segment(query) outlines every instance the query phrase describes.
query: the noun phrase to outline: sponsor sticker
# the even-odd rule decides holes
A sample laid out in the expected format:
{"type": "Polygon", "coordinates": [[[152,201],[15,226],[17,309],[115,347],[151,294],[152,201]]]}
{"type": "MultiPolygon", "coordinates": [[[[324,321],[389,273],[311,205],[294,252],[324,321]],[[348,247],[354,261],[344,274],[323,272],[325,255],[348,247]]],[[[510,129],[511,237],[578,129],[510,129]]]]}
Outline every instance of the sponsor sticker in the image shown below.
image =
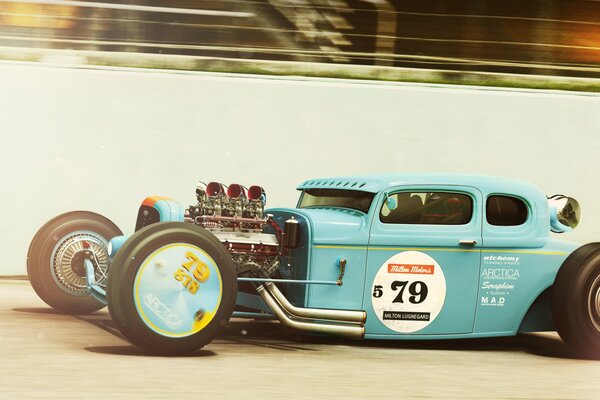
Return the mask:
{"type": "Polygon", "coordinates": [[[520,257],[516,256],[489,255],[483,257],[483,265],[499,265],[512,266],[516,266],[520,265],[520,257]]]}
{"type": "Polygon", "coordinates": [[[381,266],[375,277],[372,288],[372,306],[379,320],[390,329],[402,333],[409,333],[418,331],[424,328],[434,321],[444,305],[446,293],[446,283],[443,271],[439,264],[430,256],[424,253],[416,251],[405,251],[394,255],[381,266]]]}
{"type": "Polygon", "coordinates": [[[434,265],[414,265],[392,264],[388,264],[388,273],[393,273],[416,274],[434,274],[434,265]]]}
{"type": "Polygon", "coordinates": [[[383,311],[383,320],[394,320],[417,321],[421,321],[419,320],[430,321],[431,313],[417,312],[403,312],[383,311]]]}
{"type": "Polygon", "coordinates": [[[210,323],[217,311],[221,301],[223,288],[219,269],[214,260],[203,249],[188,243],[172,243],[161,247],[150,254],[142,261],[135,278],[133,290],[134,302],[138,314],[147,327],[158,334],[168,337],[185,337],[197,333],[210,323]]]}
{"type": "Polygon", "coordinates": [[[504,307],[507,301],[514,290],[521,275],[519,269],[521,257],[517,256],[507,256],[506,255],[488,255],[483,257],[483,262],[481,274],[480,301],[480,305],[486,307],[504,307]]]}
{"type": "Polygon", "coordinates": [[[143,300],[147,308],[159,318],[171,329],[176,329],[180,328],[183,323],[183,321],[176,313],[169,309],[165,304],[161,302],[160,298],[152,293],[149,293],[144,296],[143,300]]]}

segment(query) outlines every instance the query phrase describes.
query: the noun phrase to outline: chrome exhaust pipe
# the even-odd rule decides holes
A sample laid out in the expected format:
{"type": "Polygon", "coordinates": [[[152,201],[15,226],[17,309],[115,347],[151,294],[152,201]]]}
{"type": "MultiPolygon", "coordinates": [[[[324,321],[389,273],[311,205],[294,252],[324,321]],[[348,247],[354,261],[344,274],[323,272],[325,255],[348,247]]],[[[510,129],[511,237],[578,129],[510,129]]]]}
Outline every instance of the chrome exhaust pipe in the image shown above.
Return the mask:
{"type": "Polygon", "coordinates": [[[264,285],[269,292],[287,313],[296,317],[323,320],[321,319],[357,324],[364,324],[366,320],[366,312],[364,311],[341,310],[323,309],[318,309],[297,307],[290,303],[273,282],[266,282],[264,285]]]}
{"type": "Polygon", "coordinates": [[[364,336],[364,327],[362,326],[343,325],[311,322],[295,320],[289,317],[276,300],[272,296],[268,290],[261,285],[255,289],[257,292],[265,302],[271,309],[280,322],[289,327],[294,329],[313,333],[328,334],[333,334],[358,339],[362,339],[364,336]]]}

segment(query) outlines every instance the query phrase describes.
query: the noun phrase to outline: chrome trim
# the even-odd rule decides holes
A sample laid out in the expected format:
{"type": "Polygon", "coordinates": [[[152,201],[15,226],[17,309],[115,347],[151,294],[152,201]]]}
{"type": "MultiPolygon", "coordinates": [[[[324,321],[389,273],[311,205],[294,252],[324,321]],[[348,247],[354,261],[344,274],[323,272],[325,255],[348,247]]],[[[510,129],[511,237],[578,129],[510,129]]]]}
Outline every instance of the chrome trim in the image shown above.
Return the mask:
{"type": "Polygon", "coordinates": [[[581,207],[576,199],[562,195],[554,195],[548,198],[548,204],[550,208],[550,212],[555,214],[551,216],[551,224],[553,229],[559,233],[565,232],[569,230],[577,227],[581,219],[581,207]]]}
{"type": "Polygon", "coordinates": [[[215,231],[211,232],[222,242],[238,243],[273,246],[279,246],[276,236],[272,234],[262,233],[249,232],[215,231]]]}
{"type": "Polygon", "coordinates": [[[262,283],[266,282],[283,283],[297,284],[314,285],[324,285],[339,286],[337,281],[328,281],[306,280],[285,279],[277,278],[259,278],[241,277],[237,277],[238,282],[258,282],[262,283]]]}

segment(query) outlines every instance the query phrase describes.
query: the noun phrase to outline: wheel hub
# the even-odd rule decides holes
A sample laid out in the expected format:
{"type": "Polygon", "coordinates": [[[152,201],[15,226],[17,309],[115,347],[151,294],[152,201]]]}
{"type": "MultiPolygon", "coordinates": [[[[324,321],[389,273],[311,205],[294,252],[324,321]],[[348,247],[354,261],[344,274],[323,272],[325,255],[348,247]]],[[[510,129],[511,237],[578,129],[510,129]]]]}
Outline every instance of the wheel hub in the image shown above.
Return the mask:
{"type": "Polygon", "coordinates": [[[106,281],[106,273],[108,268],[109,258],[107,250],[108,243],[104,238],[94,232],[82,231],[70,233],[57,241],[51,256],[51,269],[53,277],[62,289],[71,294],[82,296],[88,295],[86,272],[84,264],[84,260],[87,254],[91,255],[91,259],[94,265],[94,270],[96,282],[103,287],[105,287],[106,281]]]}
{"type": "Polygon", "coordinates": [[[83,250],[85,251],[79,251],[75,254],[71,260],[71,269],[75,274],[81,278],[85,278],[86,277],[85,270],[85,266],[83,262],[84,262],[87,257],[87,251],[83,250]]]}
{"type": "Polygon", "coordinates": [[[592,284],[590,289],[588,309],[590,318],[596,329],[600,332],[600,275],[598,275],[592,284]]]}

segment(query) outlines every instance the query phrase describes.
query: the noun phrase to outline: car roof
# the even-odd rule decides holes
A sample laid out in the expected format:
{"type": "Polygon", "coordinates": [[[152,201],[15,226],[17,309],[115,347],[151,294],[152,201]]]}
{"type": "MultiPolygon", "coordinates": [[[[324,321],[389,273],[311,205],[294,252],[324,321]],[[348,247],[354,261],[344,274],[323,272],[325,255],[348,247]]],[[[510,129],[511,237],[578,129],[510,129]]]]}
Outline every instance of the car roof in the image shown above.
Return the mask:
{"type": "Polygon", "coordinates": [[[318,178],[306,180],[297,187],[298,190],[321,188],[322,189],[340,189],[355,190],[376,193],[391,187],[409,185],[432,185],[455,186],[468,186],[477,188],[485,195],[491,193],[502,193],[526,196],[544,194],[537,186],[520,180],[496,176],[450,173],[398,173],[396,174],[381,174],[346,176],[318,178]]]}

